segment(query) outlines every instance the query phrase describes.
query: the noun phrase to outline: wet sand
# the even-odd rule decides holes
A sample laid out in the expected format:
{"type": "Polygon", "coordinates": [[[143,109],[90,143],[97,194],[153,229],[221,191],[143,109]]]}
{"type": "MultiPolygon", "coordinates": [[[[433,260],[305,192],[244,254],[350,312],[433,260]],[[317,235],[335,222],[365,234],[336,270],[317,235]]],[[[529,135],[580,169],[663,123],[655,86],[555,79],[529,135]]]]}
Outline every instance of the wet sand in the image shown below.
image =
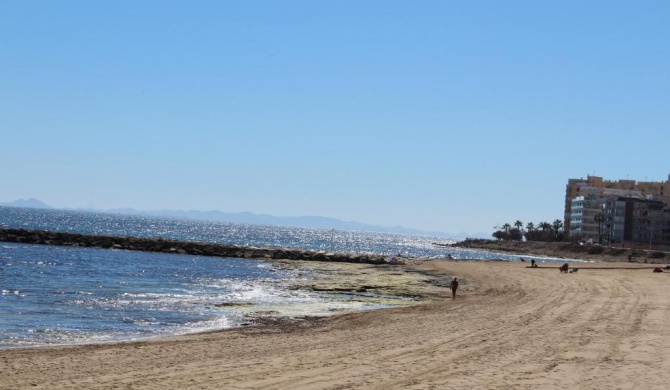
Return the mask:
{"type": "Polygon", "coordinates": [[[525,263],[438,260],[419,262],[398,269],[418,269],[460,278],[461,286],[456,301],[451,301],[449,290],[441,289],[438,301],[406,307],[338,315],[328,318],[293,321],[272,320],[262,326],[138,342],[0,351],[0,389],[185,389],[486,389],[665,389],[670,381],[670,284],[670,273],[653,273],[648,265],[617,264],[618,269],[589,269],[603,264],[581,265],[578,273],[560,274],[556,268],[529,269],[525,263]]]}

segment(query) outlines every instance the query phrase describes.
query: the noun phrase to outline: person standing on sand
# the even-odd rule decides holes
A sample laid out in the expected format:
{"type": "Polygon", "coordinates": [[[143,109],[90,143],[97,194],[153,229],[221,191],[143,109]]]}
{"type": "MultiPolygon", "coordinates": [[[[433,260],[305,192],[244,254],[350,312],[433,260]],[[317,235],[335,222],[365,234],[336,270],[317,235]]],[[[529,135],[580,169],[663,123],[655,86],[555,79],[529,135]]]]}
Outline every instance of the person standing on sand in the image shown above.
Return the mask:
{"type": "Polygon", "coordinates": [[[455,299],[456,293],[458,286],[459,282],[457,277],[454,277],[451,282],[450,286],[452,293],[452,299],[455,299]]]}

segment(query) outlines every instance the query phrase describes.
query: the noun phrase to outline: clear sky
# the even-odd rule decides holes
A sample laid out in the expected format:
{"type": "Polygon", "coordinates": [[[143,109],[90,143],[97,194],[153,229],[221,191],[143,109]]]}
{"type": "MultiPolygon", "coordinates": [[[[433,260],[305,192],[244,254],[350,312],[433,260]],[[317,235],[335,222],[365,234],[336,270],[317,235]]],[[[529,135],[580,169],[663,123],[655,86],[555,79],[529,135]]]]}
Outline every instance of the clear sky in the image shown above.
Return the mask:
{"type": "Polygon", "coordinates": [[[501,223],[562,220],[566,180],[593,174],[610,179],[667,180],[670,169],[670,1],[364,1],[5,1],[0,3],[0,202],[33,196],[55,207],[72,207],[246,211],[283,216],[317,215],[376,224],[448,232],[491,233],[501,223]]]}

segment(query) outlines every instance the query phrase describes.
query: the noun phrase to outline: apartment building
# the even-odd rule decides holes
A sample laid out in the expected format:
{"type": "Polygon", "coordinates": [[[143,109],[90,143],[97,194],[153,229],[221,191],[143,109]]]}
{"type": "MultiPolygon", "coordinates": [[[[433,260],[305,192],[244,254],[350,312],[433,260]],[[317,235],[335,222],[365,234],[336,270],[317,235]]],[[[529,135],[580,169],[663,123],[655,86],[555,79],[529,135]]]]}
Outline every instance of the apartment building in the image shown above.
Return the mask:
{"type": "Polygon", "coordinates": [[[603,234],[608,244],[613,245],[631,243],[642,248],[667,250],[670,245],[670,210],[665,203],[659,200],[624,197],[610,199],[603,204],[604,225],[603,234]]]}
{"type": "Polygon", "coordinates": [[[588,175],[586,179],[569,179],[566,188],[564,216],[564,227],[566,232],[571,232],[572,204],[572,200],[577,197],[596,196],[607,199],[614,197],[636,197],[644,199],[653,199],[663,201],[666,205],[670,205],[670,174],[667,181],[651,182],[643,182],[632,180],[621,180],[613,181],[605,180],[601,177],[588,175]]]}
{"type": "Polygon", "coordinates": [[[596,195],[577,196],[572,201],[570,222],[568,231],[570,236],[579,236],[581,240],[593,243],[598,243],[602,232],[602,221],[597,221],[597,215],[603,212],[603,204],[606,200],[604,197],[596,195]]]}

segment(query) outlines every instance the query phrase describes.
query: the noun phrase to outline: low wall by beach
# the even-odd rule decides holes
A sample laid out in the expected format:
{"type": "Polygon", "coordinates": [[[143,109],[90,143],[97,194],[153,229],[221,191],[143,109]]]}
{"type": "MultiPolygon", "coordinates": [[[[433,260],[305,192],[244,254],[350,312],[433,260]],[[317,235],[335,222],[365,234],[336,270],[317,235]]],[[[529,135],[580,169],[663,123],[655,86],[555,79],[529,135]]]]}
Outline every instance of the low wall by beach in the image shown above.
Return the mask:
{"type": "Polygon", "coordinates": [[[279,248],[261,248],[245,247],[208,243],[168,240],[157,238],[144,238],[89,235],[21,229],[0,228],[0,241],[33,244],[56,245],[82,247],[90,247],[125,250],[142,251],[236,258],[280,259],[378,264],[397,264],[401,261],[394,257],[368,254],[338,253],[334,252],[279,248]]]}

